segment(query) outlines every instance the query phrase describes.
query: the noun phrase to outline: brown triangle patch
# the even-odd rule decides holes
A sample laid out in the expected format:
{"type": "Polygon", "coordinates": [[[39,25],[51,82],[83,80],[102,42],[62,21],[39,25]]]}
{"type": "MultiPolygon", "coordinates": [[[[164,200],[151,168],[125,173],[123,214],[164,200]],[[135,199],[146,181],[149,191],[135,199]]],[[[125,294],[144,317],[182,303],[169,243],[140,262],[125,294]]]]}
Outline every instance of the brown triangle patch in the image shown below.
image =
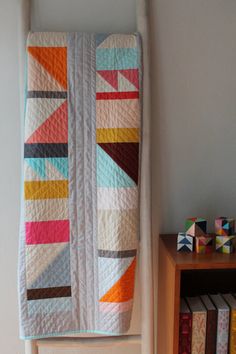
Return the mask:
{"type": "Polygon", "coordinates": [[[200,235],[204,235],[205,234],[201,227],[199,225],[198,226],[196,222],[195,224],[195,234],[196,236],[200,235]]]}
{"type": "Polygon", "coordinates": [[[100,143],[99,145],[126,173],[137,185],[138,183],[139,161],[139,143],[100,143]]]}

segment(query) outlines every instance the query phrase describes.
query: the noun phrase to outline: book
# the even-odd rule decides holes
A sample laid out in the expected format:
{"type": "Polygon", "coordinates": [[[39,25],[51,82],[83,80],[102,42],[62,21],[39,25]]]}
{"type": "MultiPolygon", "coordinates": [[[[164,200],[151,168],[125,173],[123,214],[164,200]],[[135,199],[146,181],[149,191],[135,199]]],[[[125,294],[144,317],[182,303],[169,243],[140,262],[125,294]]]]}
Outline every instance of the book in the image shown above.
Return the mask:
{"type": "Polygon", "coordinates": [[[223,296],[230,308],[230,320],[229,339],[229,354],[236,354],[236,300],[232,294],[224,294],[223,296]]]}
{"type": "Polygon", "coordinates": [[[191,353],[194,354],[205,354],[206,331],[207,312],[204,306],[199,297],[187,297],[186,299],[191,311],[192,315],[192,332],[191,349],[191,353]]]}
{"type": "Polygon", "coordinates": [[[191,346],[192,326],[192,315],[188,306],[185,300],[181,299],[180,305],[179,326],[179,354],[191,354],[191,346]]]}
{"type": "Polygon", "coordinates": [[[218,295],[210,295],[211,299],[215,305],[217,309],[217,326],[216,347],[216,354],[227,354],[228,352],[228,347],[229,325],[229,321],[230,311],[229,307],[221,295],[217,294],[218,295]]]}
{"type": "Polygon", "coordinates": [[[216,352],[216,345],[217,325],[217,312],[216,308],[212,302],[208,295],[204,295],[200,297],[207,311],[207,315],[206,334],[206,346],[205,353],[208,354],[215,354],[216,352]]]}

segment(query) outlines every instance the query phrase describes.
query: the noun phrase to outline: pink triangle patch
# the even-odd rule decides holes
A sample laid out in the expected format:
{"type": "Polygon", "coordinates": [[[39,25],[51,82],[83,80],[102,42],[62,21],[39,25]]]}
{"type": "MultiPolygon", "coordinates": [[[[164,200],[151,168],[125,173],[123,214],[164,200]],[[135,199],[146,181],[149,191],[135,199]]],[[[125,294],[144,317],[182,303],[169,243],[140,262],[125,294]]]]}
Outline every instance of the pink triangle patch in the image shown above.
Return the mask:
{"type": "Polygon", "coordinates": [[[188,235],[195,236],[195,224],[193,224],[186,232],[188,235]]]}
{"type": "Polygon", "coordinates": [[[120,73],[128,80],[138,89],[139,89],[139,74],[138,69],[129,69],[125,70],[119,70],[120,73]]]}
{"type": "Polygon", "coordinates": [[[52,113],[52,115],[47,118],[44,122],[29,138],[26,142],[27,143],[68,143],[68,118],[67,101],[66,101],[60,105],[57,110],[52,113]]]}
{"type": "Polygon", "coordinates": [[[116,90],[118,90],[118,71],[116,70],[100,70],[96,72],[105,80],[116,90]]]}

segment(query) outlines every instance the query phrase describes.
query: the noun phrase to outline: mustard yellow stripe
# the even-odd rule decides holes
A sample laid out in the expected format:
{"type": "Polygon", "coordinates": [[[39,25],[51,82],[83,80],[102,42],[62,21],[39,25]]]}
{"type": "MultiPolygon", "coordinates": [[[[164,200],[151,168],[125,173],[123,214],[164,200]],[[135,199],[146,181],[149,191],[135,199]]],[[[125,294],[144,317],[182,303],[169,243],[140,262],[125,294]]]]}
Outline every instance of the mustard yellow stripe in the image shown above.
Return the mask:
{"type": "Polygon", "coordinates": [[[46,199],[63,198],[67,198],[68,196],[68,181],[66,180],[52,180],[50,181],[25,181],[24,184],[24,196],[25,200],[46,199]]]}
{"type": "Polygon", "coordinates": [[[101,143],[130,142],[139,142],[139,129],[137,128],[111,128],[105,129],[107,128],[96,129],[97,141],[97,143],[101,143]]]}

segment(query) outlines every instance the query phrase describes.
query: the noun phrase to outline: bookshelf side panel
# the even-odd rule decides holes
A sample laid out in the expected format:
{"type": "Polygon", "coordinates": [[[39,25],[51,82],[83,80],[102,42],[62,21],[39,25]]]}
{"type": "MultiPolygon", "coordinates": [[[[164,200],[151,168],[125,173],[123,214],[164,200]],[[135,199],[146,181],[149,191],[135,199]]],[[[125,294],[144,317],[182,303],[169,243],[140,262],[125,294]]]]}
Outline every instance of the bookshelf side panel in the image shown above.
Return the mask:
{"type": "Polygon", "coordinates": [[[157,345],[158,349],[158,353],[173,354],[178,354],[178,333],[176,339],[176,321],[179,325],[179,311],[176,307],[179,303],[180,294],[175,292],[179,288],[179,284],[176,283],[176,272],[175,265],[171,261],[164,246],[162,241],[160,241],[159,252],[158,292],[158,326],[157,330],[158,334],[158,341],[157,345]]]}

